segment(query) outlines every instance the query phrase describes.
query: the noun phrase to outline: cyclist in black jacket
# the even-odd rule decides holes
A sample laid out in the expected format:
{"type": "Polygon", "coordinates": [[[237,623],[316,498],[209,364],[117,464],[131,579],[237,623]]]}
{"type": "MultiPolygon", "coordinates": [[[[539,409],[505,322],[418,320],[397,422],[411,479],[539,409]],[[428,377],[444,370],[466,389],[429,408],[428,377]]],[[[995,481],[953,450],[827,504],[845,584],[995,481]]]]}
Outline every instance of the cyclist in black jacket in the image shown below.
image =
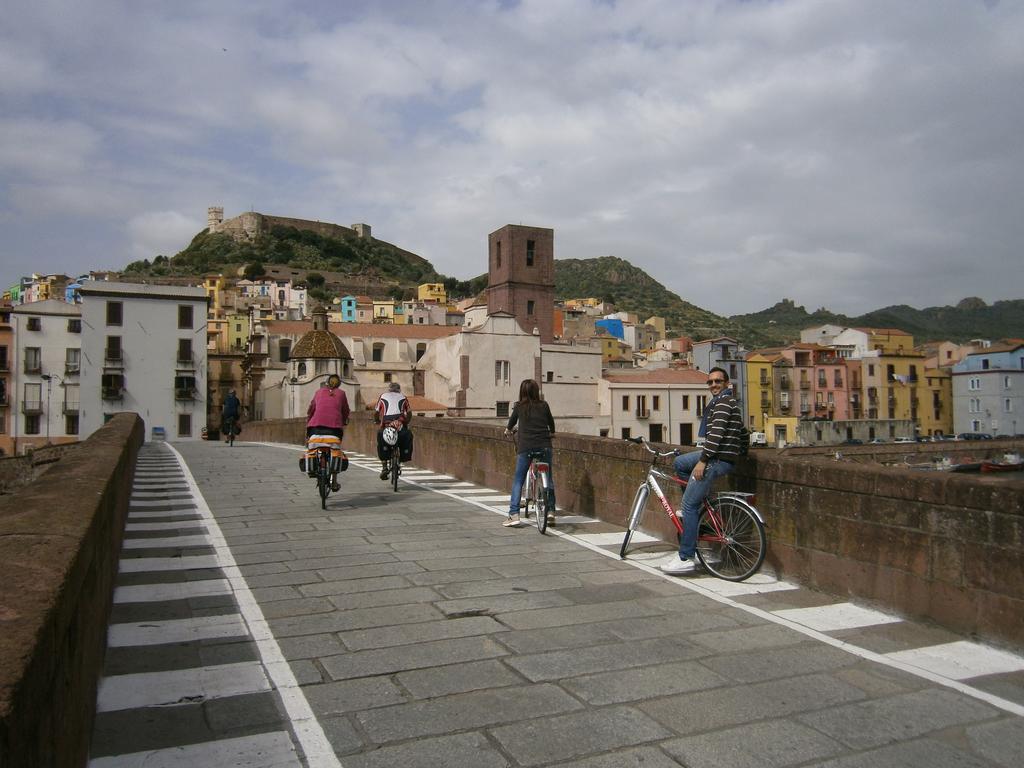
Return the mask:
{"type": "MultiPolygon", "coordinates": [[[[540,398],[539,384],[533,378],[521,381],[519,400],[514,407],[507,424],[504,434],[509,434],[518,424],[517,457],[508,516],[503,524],[507,527],[518,527],[521,523],[519,512],[520,498],[526,475],[530,465],[532,452],[540,452],[550,468],[552,456],[551,436],[555,430],[554,420],[548,404],[540,398]]],[[[551,480],[552,500],[551,509],[554,509],[553,497],[554,483],[552,475],[551,480]]]]}

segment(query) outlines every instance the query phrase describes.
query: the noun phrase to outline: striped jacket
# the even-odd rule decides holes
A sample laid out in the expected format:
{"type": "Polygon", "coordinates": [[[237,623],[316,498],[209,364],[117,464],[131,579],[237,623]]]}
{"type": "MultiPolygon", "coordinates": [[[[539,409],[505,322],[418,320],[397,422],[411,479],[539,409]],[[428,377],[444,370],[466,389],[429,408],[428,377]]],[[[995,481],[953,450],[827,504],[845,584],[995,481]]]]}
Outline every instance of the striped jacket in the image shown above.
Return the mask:
{"type": "Polygon", "coordinates": [[[743,422],[739,403],[730,388],[725,390],[708,404],[707,424],[701,460],[706,462],[712,459],[734,462],[741,456],[747,453],[749,437],[743,422]]]}

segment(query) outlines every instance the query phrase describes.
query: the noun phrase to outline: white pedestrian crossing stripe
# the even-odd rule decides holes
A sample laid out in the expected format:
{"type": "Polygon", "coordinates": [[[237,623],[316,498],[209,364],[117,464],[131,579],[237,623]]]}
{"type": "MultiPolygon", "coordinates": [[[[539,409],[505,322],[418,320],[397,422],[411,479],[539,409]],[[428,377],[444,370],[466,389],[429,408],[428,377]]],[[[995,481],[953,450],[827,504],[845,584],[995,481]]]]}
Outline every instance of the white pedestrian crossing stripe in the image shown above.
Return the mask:
{"type": "Polygon", "coordinates": [[[210,579],[210,580],[164,583],[116,587],[114,594],[114,603],[128,603],[170,601],[228,594],[232,592],[230,584],[226,579],[210,579]]]}
{"type": "Polygon", "coordinates": [[[182,619],[124,624],[112,624],[108,630],[108,647],[145,646],[219,638],[243,637],[248,634],[247,627],[238,614],[197,617],[182,619]]]}
{"type": "Polygon", "coordinates": [[[270,690],[270,685],[259,662],[242,662],[215,666],[112,676],[101,679],[97,700],[97,711],[105,712],[152,706],[178,706],[232,696],[256,693],[270,690]]]}
{"type": "Polygon", "coordinates": [[[907,650],[885,654],[889,658],[957,680],[962,680],[987,675],[1013,673],[1024,670],[1024,657],[1011,653],[968,641],[959,641],[951,643],[907,650]]]}
{"type": "Polygon", "coordinates": [[[301,763],[287,732],[271,732],[136,753],[116,756],[93,758],[89,763],[89,768],[190,768],[259,768],[266,765],[275,768],[301,768],[301,763]]]}
{"type": "Polygon", "coordinates": [[[848,603],[839,603],[828,605],[806,608],[780,610],[772,612],[777,616],[817,631],[825,632],[902,622],[900,617],[848,603]]]}

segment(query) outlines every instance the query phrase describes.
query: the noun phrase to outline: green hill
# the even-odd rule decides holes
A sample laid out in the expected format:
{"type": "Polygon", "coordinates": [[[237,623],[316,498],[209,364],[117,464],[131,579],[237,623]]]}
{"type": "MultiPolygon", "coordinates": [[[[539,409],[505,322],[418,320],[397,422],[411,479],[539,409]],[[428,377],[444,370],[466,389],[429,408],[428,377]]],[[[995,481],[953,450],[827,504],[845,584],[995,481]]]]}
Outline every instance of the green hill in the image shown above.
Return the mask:
{"type": "MultiPolygon", "coordinates": [[[[989,305],[977,298],[967,298],[954,307],[932,307],[920,310],[904,305],[887,307],[852,318],[820,309],[810,313],[787,298],[762,311],[724,318],[687,302],[628,261],[614,256],[555,260],[555,294],[558,299],[596,297],[612,303],[620,310],[634,312],[641,318],[664,316],[672,333],[702,339],[728,334],[750,348],[798,341],[801,329],[827,323],[848,326],[898,328],[913,334],[917,342],[946,339],[959,342],[975,338],[1019,338],[1024,336],[1024,300],[1002,301],[989,305]]],[[[229,234],[199,232],[186,248],[170,258],[162,256],[129,264],[124,271],[126,279],[153,279],[198,276],[214,272],[233,274],[245,268],[250,276],[258,275],[266,265],[279,265],[322,274],[310,276],[311,295],[324,300],[342,290],[397,298],[413,296],[417,285],[426,282],[443,282],[452,297],[475,296],[487,287],[486,273],[466,282],[439,274],[426,259],[386,242],[354,235],[337,238],[286,226],[278,226],[253,241],[236,241],[229,234]]]]}

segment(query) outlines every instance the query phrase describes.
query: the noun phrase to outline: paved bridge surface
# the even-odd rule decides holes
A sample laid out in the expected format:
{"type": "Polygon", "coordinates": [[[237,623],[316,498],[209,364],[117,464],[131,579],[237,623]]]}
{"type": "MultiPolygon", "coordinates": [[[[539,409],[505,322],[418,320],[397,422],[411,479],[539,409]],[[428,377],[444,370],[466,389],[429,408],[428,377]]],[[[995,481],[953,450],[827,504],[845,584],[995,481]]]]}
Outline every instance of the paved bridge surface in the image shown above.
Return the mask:
{"type": "Polygon", "coordinates": [[[576,768],[804,766],[1021,766],[1024,753],[1024,657],[760,575],[739,586],[706,577],[664,577],[648,564],[668,548],[655,542],[623,562],[616,557],[621,532],[604,523],[562,515],[550,535],[500,526],[509,491],[481,488],[409,466],[397,494],[378,479],[376,460],[358,454],[323,512],[311,481],[299,472],[296,447],[198,442],[177,445],[147,444],[139,458],[109,637],[90,764],[93,768],[142,767],[308,766],[358,768],[402,766],[572,766],[576,768]]]}

